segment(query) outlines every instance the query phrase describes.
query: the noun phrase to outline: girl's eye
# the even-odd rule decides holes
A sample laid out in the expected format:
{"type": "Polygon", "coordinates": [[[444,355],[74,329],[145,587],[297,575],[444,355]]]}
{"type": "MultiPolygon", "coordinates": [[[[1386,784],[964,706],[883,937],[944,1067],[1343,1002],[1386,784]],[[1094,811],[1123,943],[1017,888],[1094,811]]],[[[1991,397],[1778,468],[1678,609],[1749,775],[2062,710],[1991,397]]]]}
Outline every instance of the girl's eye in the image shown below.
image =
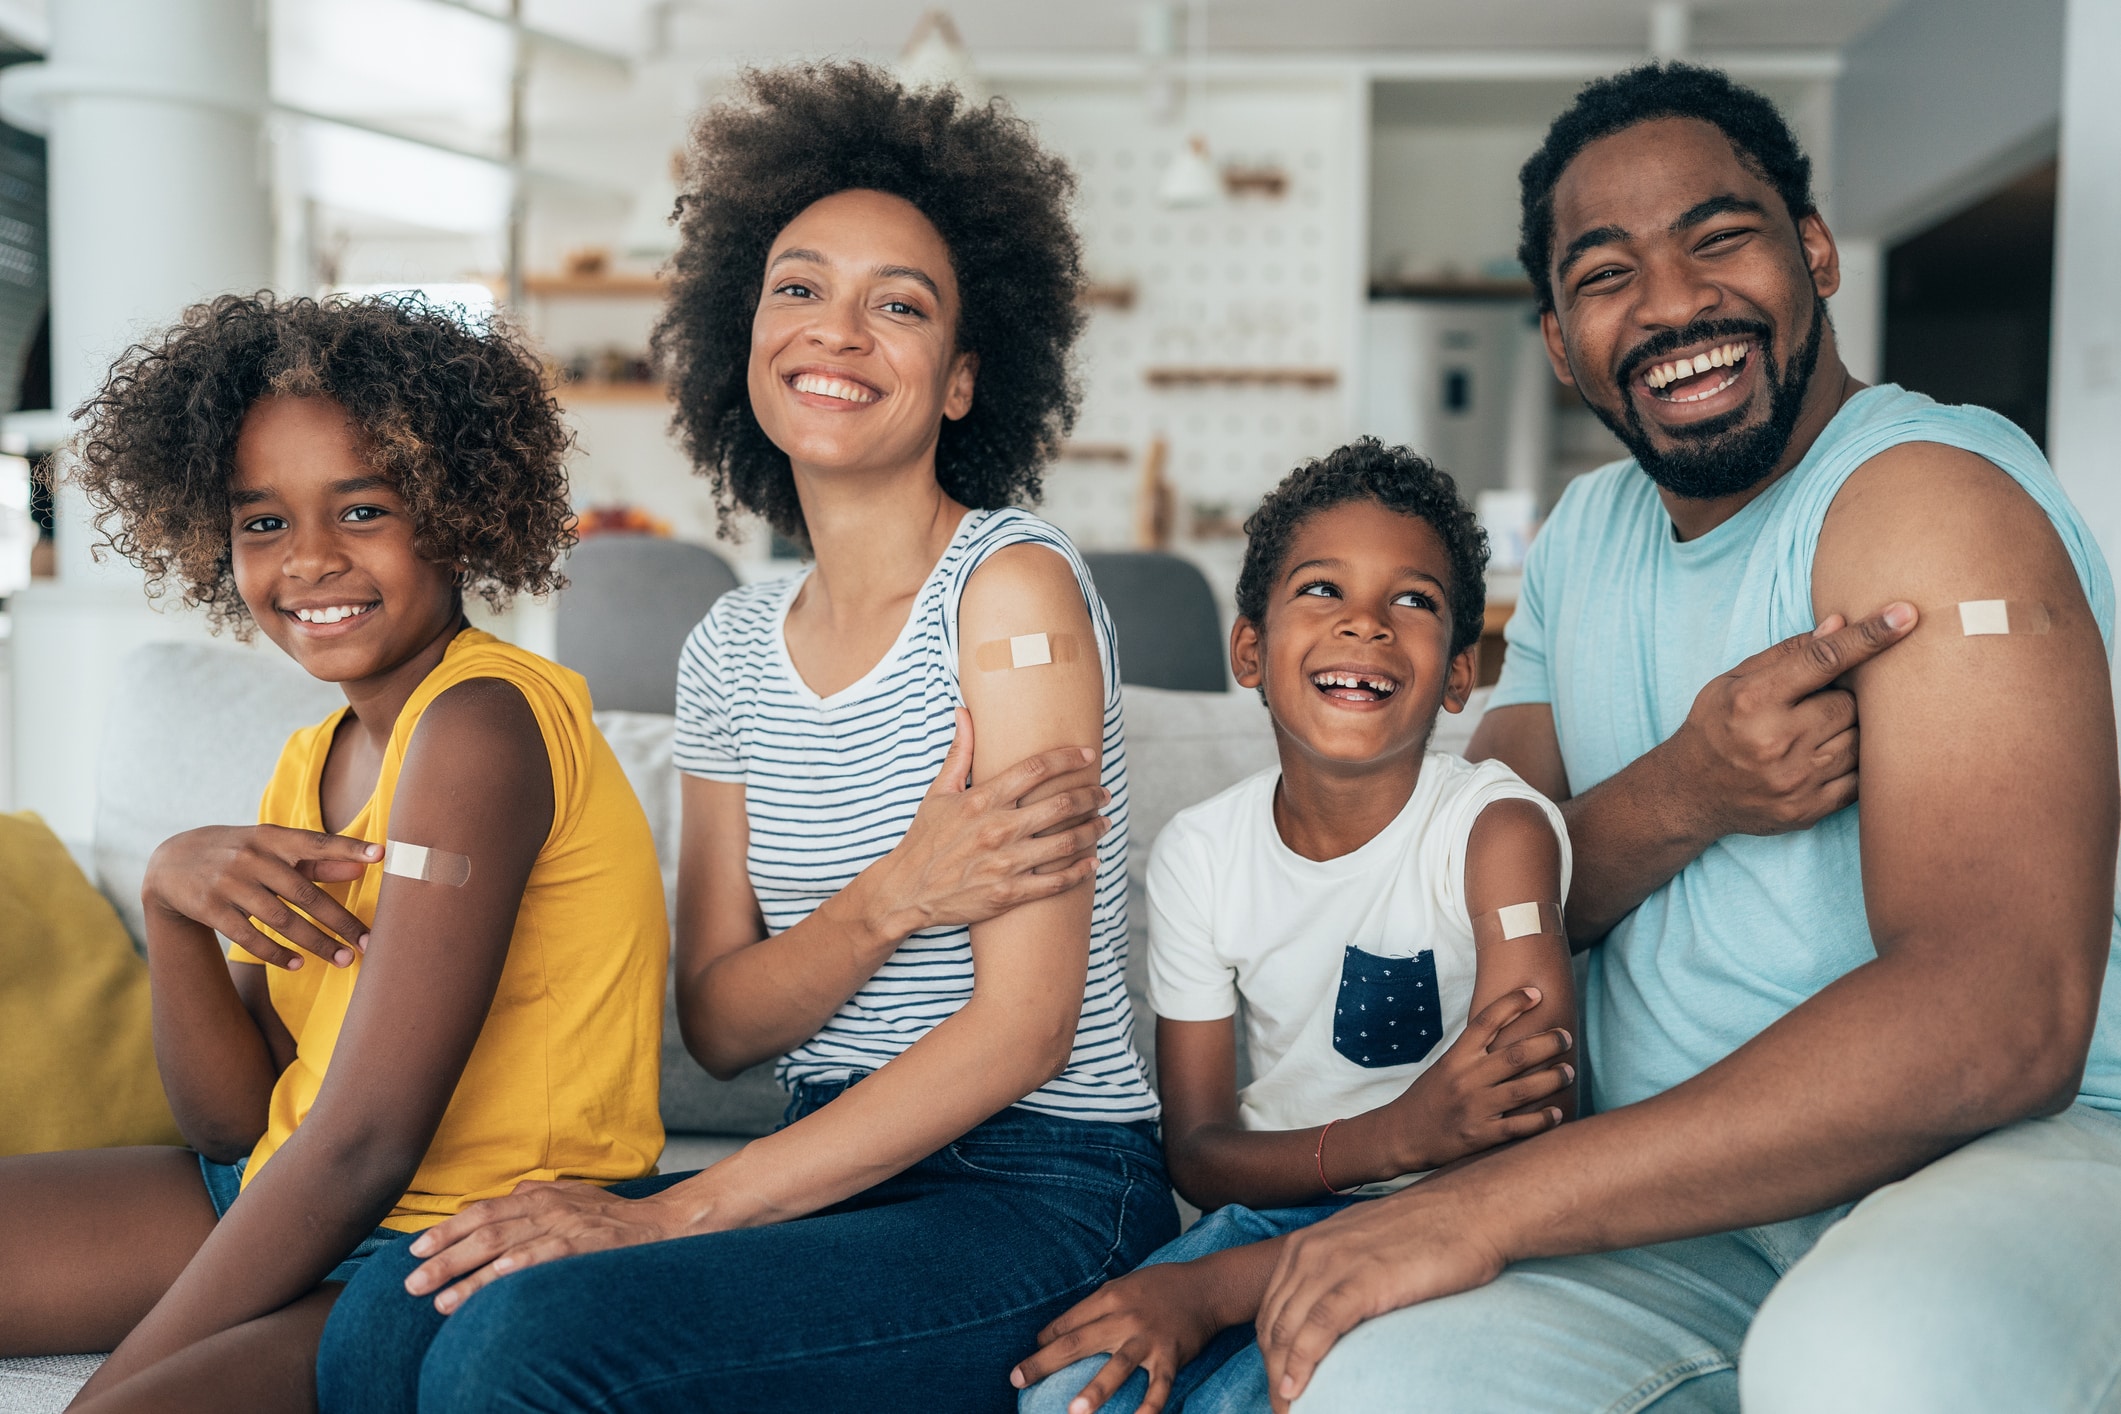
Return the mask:
{"type": "Polygon", "coordinates": [[[886,302],[883,307],[888,312],[898,315],[905,315],[919,317],[923,314],[920,309],[902,300],[892,300],[886,302]]]}
{"type": "Polygon", "coordinates": [[[1393,603],[1427,611],[1434,611],[1437,607],[1436,599],[1421,591],[1408,590],[1394,597],[1393,603]]]}
{"type": "Polygon", "coordinates": [[[388,513],[384,508],[371,505],[360,505],[351,508],[344,513],[341,520],[359,523],[365,523],[385,517],[388,513]]]}
{"type": "Polygon", "coordinates": [[[266,515],[251,518],[243,523],[243,530],[255,533],[268,533],[285,529],[288,525],[282,517],[266,515]]]}
{"type": "Polygon", "coordinates": [[[1330,598],[1339,597],[1339,590],[1330,582],[1321,580],[1308,583],[1301,587],[1297,592],[1299,596],[1326,597],[1330,598]]]}
{"type": "Polygon", "coordinates": [[[800,283],[791,281],[777,286],[772,292],[777,295],[786,295],[797,298],[809,298],[813,292],[809,287],[800,283]]]}

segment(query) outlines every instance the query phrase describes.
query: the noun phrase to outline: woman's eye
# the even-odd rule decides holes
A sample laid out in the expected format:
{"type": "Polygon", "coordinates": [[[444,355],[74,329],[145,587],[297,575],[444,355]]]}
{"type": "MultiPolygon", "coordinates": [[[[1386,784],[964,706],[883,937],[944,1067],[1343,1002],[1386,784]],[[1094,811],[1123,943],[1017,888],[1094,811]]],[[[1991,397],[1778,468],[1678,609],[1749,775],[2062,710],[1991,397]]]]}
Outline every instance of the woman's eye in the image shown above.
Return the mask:
{"type": "Polygon", "coordinates": [[[369,505],[359,505],[351,508],[344,513],[341,520],[359,523],[365,523],[385,517],[389,512],[380,507],[369,505]]]}
{"type": "Polygon", "coordinates": [[[256,533],[268,533],[284,529],[288,526],[283,518],[268,515],[254,517],[244,522],[242,528],[246,531],[256,533]]]}

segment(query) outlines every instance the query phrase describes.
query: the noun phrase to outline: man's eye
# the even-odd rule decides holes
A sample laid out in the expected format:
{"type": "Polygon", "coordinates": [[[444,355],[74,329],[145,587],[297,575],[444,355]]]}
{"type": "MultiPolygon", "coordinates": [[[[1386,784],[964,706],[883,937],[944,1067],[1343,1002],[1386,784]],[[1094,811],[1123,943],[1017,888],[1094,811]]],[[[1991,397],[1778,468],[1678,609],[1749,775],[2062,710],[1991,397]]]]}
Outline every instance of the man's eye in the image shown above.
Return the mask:
{"type": "Polygon", "coordinates": [[[1585,277],[1578,288],[1587,288],[1595,284],[1617,278],[1624,273],[1620,268],[1607,267],[1594,271],[1585,277]]]}
{"type": "Polygon", "coordinates": [[[359,505],[351,508],[342,515],[342,520],[360,523],[364,523],[385,517],[389,513],[381,507],[369,505],[359,505]]]}
{"type": "Polygon", "coordinates": [[[243,523],[243,530],[258,533],[267,533],[285,529],[287,524],[283,518],[268,515],[253,517],[243,523]]]}

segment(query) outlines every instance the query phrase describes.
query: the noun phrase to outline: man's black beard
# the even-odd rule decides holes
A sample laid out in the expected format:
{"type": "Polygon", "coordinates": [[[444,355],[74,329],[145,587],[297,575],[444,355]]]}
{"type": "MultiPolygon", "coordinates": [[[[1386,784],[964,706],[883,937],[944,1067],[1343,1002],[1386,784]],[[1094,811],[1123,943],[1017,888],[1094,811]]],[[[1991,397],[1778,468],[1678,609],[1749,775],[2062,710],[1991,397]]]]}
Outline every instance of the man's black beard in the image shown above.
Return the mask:
{"type": "Polygon", "coordinates": [[[1596,415],[1624,444],[1653,482],[1683,499],[1711,500],[1746,491],[1768,477],[1784,456],[1795,429],[1828,320],[1824,299],[1815,301],[1811,330],[1784,377],[1779,372],[1768,346],[1768,328],[1755,322],[1727,320],[1702,321],[1651,339],[1632,352],[1622,368],[1619,383],[1625,415],[1620,418],[1586,399],[1596,415]],[[1750,404],[1691,427],[1664,431],[1683,445],[1667,452],[1654,445],[1629,388],[1636,373],[1645,364],[1681,347],[1717,340],[1749,337],[1771,394],[1767,420],[1750,429],[1734,430],[1750,411],[1750,404]]]}

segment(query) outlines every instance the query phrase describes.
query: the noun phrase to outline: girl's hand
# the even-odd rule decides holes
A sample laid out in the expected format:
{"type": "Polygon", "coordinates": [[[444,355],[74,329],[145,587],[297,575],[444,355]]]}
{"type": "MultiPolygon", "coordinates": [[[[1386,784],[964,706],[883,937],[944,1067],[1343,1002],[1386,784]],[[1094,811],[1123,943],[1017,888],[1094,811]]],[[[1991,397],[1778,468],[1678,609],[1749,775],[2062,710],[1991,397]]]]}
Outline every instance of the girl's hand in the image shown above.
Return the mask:
{"type": "Polygon", "coordinates": [[[1112,1398],[1137,1368],[1147,1372],[1148,1388],[1137,1414],[1159,1414],[1179,1372],[1225,1327],[1193,1263],[1162,1263],[1143,1267],[1108,1283],[1038,1333],[1040,1349],[1010,1372],[1011,1383],[1021,1390],[1077,1361],[1104,1351],[1111,1358],[1069,1405],[1069,1414],[1091,1414],[1112,1398]]]}
{"type": "Polygon", "coordinates": [[[503,1275],[561,1257],[659,1241],[690,1234],[673,1212],[653,1199],[623,1199],[587,1182],[526,1181],[507,1196],[477,1203],[416,1237],[409,1249],[412,1255],[428,1259],[405,1280],[405,1289],[415,1297],[435,1291],[434,1309],[447,1316],[475,1292],[503,1275]]]}
{"type": "Polygon", "coordinates": [[[193,829],[166,840],[151,856],[141,890],[145,907],[212,928],[264,962],[295,970],[303,959],[260,931],[254,918],[305,950],[337,966],[348,966],[367,942],[368,926],[317,886],[317,881],[350,882],[382,857],[382,846],[341,836],[266,825],[193,829]]]}
{"type": "Polygon", "coordinates": [[[961,707],[956,714],[957,734],[940,772],[899,844],[864,872],[875,932],[895,943],[927,927],[980,924],[1027,902],[1059,895],[1091,878],[1097,866],[1095,845],[1111,824],[1099,813],[1112,797],[1095,780],[1096,753],[1084,748],[1059,748],[1026,758],[978,787],[967,785],[974,751],[971,715],[961,707]],[[1034,801],[1026,802],[1041,786],[1060,787],[1034,801]]]}
{"type": "Polygon", "coordinates": [[[1563,1122],[1560,1108],[1543,1108],[1524,1115],[1517,1111],[1562,1092],[1575,1079],[1574,1067],[1557,1061],[1573,1047],[1569,1033],[1556,1027],[1495,1048],[1501,1032],[1540,1002],[1537,989],[1519,988],[1503,994],[1474,1017],[1451,1048],[1400,1096],[1375,1112],[1395,1137],[1392,1147],[1399,1173],[1427,1171],[1493,1147],[1541,1133],[1563,1122]]]}

